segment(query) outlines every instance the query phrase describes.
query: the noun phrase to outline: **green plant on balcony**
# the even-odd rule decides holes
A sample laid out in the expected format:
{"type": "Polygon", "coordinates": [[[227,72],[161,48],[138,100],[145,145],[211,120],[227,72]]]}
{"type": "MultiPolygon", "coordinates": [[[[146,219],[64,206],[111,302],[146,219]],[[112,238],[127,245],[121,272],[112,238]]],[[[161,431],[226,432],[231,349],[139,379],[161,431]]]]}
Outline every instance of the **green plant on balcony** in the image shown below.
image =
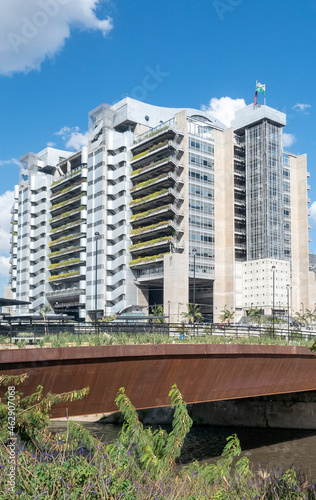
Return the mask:
{"type": "Polygon", "coordinates": [[[69,265],[75,264],[80,262],[80,258],[73,258],[75,259],[70,259],[65,261],[59,262],[55,264],[51,264],[47,267],[50,269],[53,269],[66,266],[69,265]]]}
{"type": "Polygon", "coordinates": [[[143,226],[139,228],[131,230],[131,236],[138,235],[139,235],[148,231],[157,229],[162,226],[168,225],[169,226],[171,221],[167,220],[157,223],[146,226],[143,226]]]}
{"type": "Polygon", "coordinates": [[[73,272],[64,273],[59,275],[55,275],[48,278],[48,281],[53,281],[59,279],[70,278],[68,277],[76,276],[80,274],[80,271],[71,271],[73,272]]]}
{"type": "Polygon", "coordinates": [[[64,194],[68,192],[74,188],[81,185],[82,182],[80,181],[81,182],[77,182],[68,187],[56,192],[52,193],[51,198],[64,194]]]}
{"type": "Polygon", "coordinates": [[[169,128],[169,125],[165,125],[167,126],[162,127],[157,130],[154,131],[150,133],[147,133],[147,135],[143,134],[138,139],[134,140],[133,144],[136,144],[140,142],[144,139],[148,139],[156,135],[157,135],[166,130],[169,128]]]}
{"type": "Polygon", "coordinates": [[[78,212],[79,211],[85,210],[87,208],[86,205],[82,205],[79,207],[74,209],[63,213],[55,217],[49,219],[50,224],[51,223],[59,220],[66,217],[74,214],[78,212]]]}
{"type": "Polygon", "coordinates": [[[130,206],[132,207],[138,204],[147,202],[156,198],[163,195],[168,194],[168,189],[162,189],[164,190],[157,191],[148,195],[144,197],[138,198],[130,202],[130,206]]]}
{"type": "Polygon", "coordinates": [[[48,243],[48,246],[52,246],[61,242],[67,241],[72,239],[77,238],[82,236],[82,233],[78,232],[70,235],[59,238],[48,243]]]}
{"type": "Polygon", "coordinates": [[[69,179],[78,174],[83,168],[83,166],[79,167],[78,167],[74,172],[70,174],[66,174],[59,179],[55,181],[51,184],[51,187],[53,187],[57,185],[63,181],[67,179],[69,179]]]}
{"type": "Polygon", "coordinates": [[[147,150],[132,157],[130,161],[134,161],[137,159],[139,159],[148,154],[154,151],[163,147],[168,144],[168,140],[166,140],[156,144],[147,150]]]}
{"type": "Polygon", "coordinates": [[[12,224],[13,226],[18,224],[17,221],[13,221],[12,224]]]}
{"type": "Polygon", "coordinates": [[[143,188],[152,184],[160,180],[161,179],[165,178],[168,174],[165,173],[151,179],[149,179],[138,184],[132,187],[130,191],[133,192],[138,189],[143,188]]]}
{"type": "Polygon", "coordinates": [[[149,240],[144,242],[140,242],[136,244],[131,245],[129,248],[130,251],[133,251],[145,247],[154,245],[158,243],[163,243],[172,240],[172,236],[163,236],[163,237],[152,239],[154,240],[149,240]]]}
{"type": "Polygon", "coordinates": [[[13,233],[12,231],[12,236],[17,236],[17,232],[15,230],[13,233]]]}
{"type": "Polygon", "coordinates": [[[84,250],[84,247],[78,246],[71,246],[58,251],[52,252],[48,255],[48,258],[50,258],[74,251],[77,251],[84,250]]]}
{"type": "Polygon", "coordinates": [[[154,214],[162,210],[164,210],[169,209],[170,205],[168,204],[166,205],[160,206],[160,207],[148,210],[144,212],[140,212],[131,216],[130,221],[135,221],[142,218],[146,217],[149,215],[154,214]]]}
{"type": "Polygon", "coordinates": [[[144,167],[132,171],[131,176],[132,177],[138,174],[138,173],[142,173],[156,166],[166,162],[169,160],[169,156],[158,161],[151,163],[148,165],[144,167]]]}
{"type": "Polygon", "coordinates": [[[129,261],[129,266],[134,266],[138,264],[145,263],[153,262],[164,257],[164,255],[168,255],[168,251],[167,253],[161,253],[156,255],[143,257],[140,257],[136,259],[129,261]]]}
{"type": "Polygon", "coordinates": [[[50,234],[53,234],[57,232],[65,229],[70,228],[74,226],[78,226],[80,223],[80,221],[73,221],[75,222],[68,223],[53,229],[50,232],[50,234]]]}
{"type": "Polygon", "coordinates": [[[81,194],[73,198],[68,199],[64,201],[54,205],[52,205],[51,210],[51,211],[56,209],[67,204],[72,203],[80,199],[83,195],[83,193],[81,193],[81,194]]]}

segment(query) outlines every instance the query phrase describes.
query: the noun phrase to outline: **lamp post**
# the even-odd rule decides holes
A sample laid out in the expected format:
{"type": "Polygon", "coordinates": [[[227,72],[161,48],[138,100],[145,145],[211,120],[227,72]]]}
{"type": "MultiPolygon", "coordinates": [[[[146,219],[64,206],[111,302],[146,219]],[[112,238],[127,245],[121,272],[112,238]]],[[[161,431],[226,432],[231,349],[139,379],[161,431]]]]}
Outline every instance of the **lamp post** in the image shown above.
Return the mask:
{"type": "Polygon", "coordinates": [[[195,265],[196,259],[197,248],[193,248],[192,252],[193,254],[193,322],[195,325],[195,303],[196,299],[195,294],[196,290],[195,289],[196,284],[195,282],[196,264],[195,265]]]}
{"type": "Polygon", "coordinates": [[[275,335],[275,272],[276,266],[272,266],[273,280],[273,306],[272,310],[273,324],[273,338],[275,335]]]}
{"type": "Polygon", "coordinates": [[[97,322],[97,263],[98,245],[98,240],[100,236],[100,234],[99,232],[95,232],[95,240],[96,244],[95,255],[95,322],[97,322]]]}
{"type": "Polygon", "coordinates": [[[170,325],[170,307],[171,303],[169,299],[168,302],[168,319],[170,325]]]}
{"type": "Polygon", "coordinates": [[[288,322],[288,332],[287,339],[289,342],[289,326],[290,310],[290,290],[291,286],[288,284],[286,285],[287,293],[287,302],[288,322]]]}

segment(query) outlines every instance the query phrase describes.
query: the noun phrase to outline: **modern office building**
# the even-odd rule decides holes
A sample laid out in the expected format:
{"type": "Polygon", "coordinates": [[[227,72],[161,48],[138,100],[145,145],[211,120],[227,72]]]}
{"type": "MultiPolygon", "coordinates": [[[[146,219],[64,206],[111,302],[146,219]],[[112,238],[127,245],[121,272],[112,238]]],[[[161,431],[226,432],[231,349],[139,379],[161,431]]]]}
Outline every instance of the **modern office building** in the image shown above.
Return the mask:
{"type": "Polygon", "coordinates": [[[142,306],[145,312],[155,305],[162,305],[171,322],[180,321],[188,303],[195,303],[209,320],[218,321],[223,309],[233,309],[237,320],[251,308],[262,308],[266,314],[285,313],[289,304],[292,312],[305,308],[314,309],[316,300],[315,272],[309,270],[308,231],[308,209],[306,157],[285,153],[282,144],[282,130],[287,121],[284,114],[265,105],[252,104],[236,112],[232,127],[228,128],[209,113],[198,110],[157,107],[127,98],[112,106],[102,105],[89,113],[89,145],[75,154],[48,148],[38,154],[29,154],[22,158],[20,185],[15,190],[15,202],[12,210],[11,297],[22,300],[29,296],[32,301],[29,311],[33,312],[49,305],[57,313],[68,313],[82,320],[111,315],[135,306],[142,306]]]}

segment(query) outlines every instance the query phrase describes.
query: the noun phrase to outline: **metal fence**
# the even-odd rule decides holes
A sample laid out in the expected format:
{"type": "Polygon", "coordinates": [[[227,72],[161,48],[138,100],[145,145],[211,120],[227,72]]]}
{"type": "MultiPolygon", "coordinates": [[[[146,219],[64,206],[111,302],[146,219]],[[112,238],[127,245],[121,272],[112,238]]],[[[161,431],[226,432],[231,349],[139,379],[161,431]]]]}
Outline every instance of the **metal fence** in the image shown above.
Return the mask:
{"type": "Polygon", "coordinates": [[[132,335],[141,334],[139,335],[152,334],[164,335],[182,340],[189,337],[204,337],[210,335],[218,337],[235,337],[246,338],[251,337],[280,339],[295,342],[295,341],[316,339],[316,330],[293,328],[272,326],[272,325],[259,327],[253,326],[198,324],[193,325],[180,323],[179,324],[159,323],[138,323],[134,322],[122,323],[117,322],[105,323],[91,323],[87,324],[71,322],[50,322],[50,321],[25,324],[11,321],[11,324],[0,324],[0,342],[2,337],[10,337],[10,343],[18,343],[20,340],[30,344],[37,344],[43,339],[53,335],[58,337],[68,334],[78,337],[78,341],[82,342],[82,336],[95,334],[100,335],[107,335],[114,336],[120,334],[132,335]]]}

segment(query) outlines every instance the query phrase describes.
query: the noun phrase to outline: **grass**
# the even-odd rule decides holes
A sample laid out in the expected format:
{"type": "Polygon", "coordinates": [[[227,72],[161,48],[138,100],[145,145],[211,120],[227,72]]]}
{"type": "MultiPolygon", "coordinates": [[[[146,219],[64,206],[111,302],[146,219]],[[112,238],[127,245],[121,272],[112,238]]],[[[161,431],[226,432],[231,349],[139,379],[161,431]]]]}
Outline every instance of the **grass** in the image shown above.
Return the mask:
{"type": "MultiPolygon", "coordinates": [[[[305,346],[310,348],[314,343],[315,340],[305,340],[298,337],[289,342],[285,339],[277,338],[272,338],[268,335],[263,335],[260,337],[237,337],[233,335],[220,336],[218,335],[192,336],[185,334],[183,339],[166,335],[162,333],[139,333],[137,334],[124,332],[103,334],[105,333],[94,334],[93,329],[91,333],[78,334],[68,333],[51,334],[44,336],[42,341],[40,341],[40,346],[43,347],[45,343],[51,343],[53,347],[62,347],[67,345],[67,343],[75,343],[78,347],[83,343],[88,343],[92,346],[105,345],[125,345],[148,344],[172,344],[176,343],[183,344],[227,344],[260,345],[284,345],[282,346],[293,345],[292,342],[296,345],[305,346]]],[[[9,336],[0,337],[0,343],[7,345],[11,342],[9,336]]],[[[20,332],[16,337],[32,337],[32,334],[20,332]]],[[[24,347],[21,340],[19,347],[24,347]]]]}

